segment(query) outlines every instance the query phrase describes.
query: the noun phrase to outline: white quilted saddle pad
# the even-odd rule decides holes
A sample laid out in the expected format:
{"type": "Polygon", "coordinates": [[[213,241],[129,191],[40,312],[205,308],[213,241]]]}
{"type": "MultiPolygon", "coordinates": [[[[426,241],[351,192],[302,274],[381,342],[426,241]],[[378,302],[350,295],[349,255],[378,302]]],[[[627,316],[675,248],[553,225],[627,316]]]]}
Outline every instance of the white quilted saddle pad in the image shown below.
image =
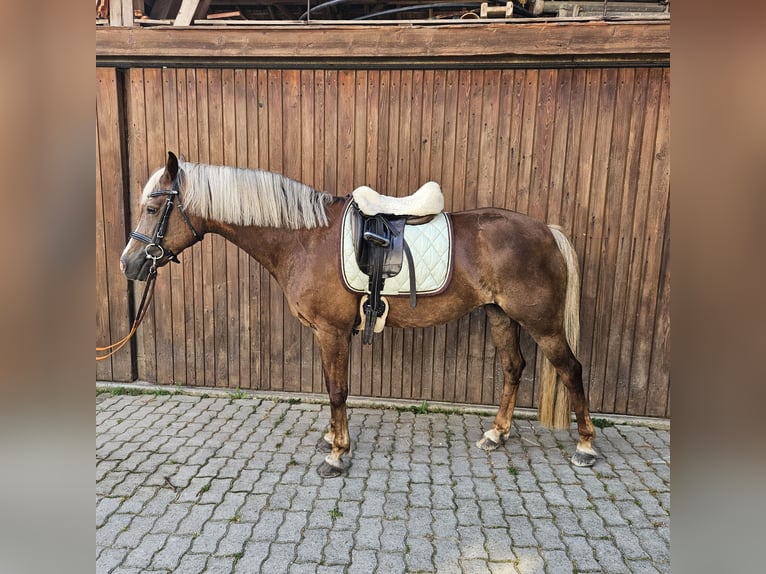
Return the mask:
{"type": "MultiPolygon", "coordinates": [[[[452,251],[452,236],[451,221],[447,213],[440,212],[428,223],[405,227],[404,236],[412,252],[415,272],[417,293],[426,295],[439,293],[446,288],[451,277],[453,256],[452,251]]],[[[340,257],[341,276],[347,288],[353,292],[368,293],[369,277],[360,270],[357,264],[354,251],[351,224],[350,201],[343,215],[341,235],[340,257]]],[[[400,272],[395,276],[386,279],[382,294],[392,296],[409,294],[409,275],[408,266],[405,258],[400,272]]]]}

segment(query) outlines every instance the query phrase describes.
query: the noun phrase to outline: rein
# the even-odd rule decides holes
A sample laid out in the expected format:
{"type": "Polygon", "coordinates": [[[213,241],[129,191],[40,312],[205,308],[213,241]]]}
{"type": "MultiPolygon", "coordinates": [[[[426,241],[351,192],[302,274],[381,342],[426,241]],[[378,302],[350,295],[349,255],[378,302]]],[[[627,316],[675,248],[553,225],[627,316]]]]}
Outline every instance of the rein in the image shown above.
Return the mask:
{"type": "Polygon", "coordinates": [[[171,262],[180,263],[176,255],[170,250],[162,247],[162,242],[166,232],[170,214],[175,203],[177,200],[179,211],[194,237],[195,243],[202,240],[203,236],[197,232],[187,214],[183,205],[180,200],[178,189],[153,191],[148,197],[155,197],[166,196],[163,212],[153,237],[132,230],[129,236],[147,244],[145,248],[146,258],[151,259],[152,263],[135,319],[128,335],[116,343],[103,347],[96,347],[97,361],[109,358],[127,344],[134,335],[145,316],[148,303],[153,299],[155,281],[157,276],[157,262],[166,255],[171,262]],[[104,351],[108,352],[102,356],[97,354],[104,351]]]}
{"type": "Polygon", "coordinates": [[[140,324],[143,320],[145,316],[148,304],[153,298],[155,281],[156,281],[157,271],[156,264],[153,264],[150,270],[135,319],[129,333],[122,339],[116,343],[103,347],[96,347],[96,353],[107,351],[107,354],[95,356],[97,361],[104,360],[112,356],[124,346],[135,334],[140,324]]]}

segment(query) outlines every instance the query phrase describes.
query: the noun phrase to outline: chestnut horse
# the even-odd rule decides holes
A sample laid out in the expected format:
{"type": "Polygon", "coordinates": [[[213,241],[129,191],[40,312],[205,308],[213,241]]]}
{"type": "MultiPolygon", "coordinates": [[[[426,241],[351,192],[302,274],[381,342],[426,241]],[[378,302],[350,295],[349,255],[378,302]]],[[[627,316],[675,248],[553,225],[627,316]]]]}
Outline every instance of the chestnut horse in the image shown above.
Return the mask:
{"type": "MultiPolygon", "coordinates": [[[[360,296],[344,288],[338,270],[339,226],[346,198],[331,195],[272,172],[180,162],[171,151],[166,164],[149,178],[141,197],[139,222],[120,258],[121,269],[129,279],[141,281],[208,233],[217,233],[245,251],[267,269],[283,289],[292,314],[313,332],[320,348],[323,372],[331,406],[329,430],[319,439],[318,448],[328,453],[317,472],[324,477],[339,476],[345,471],[343,456],[349,452],[350,444],[346,408],[350,339],[359,319],[360,296]]],[[[518,384],[525,364],[519,345],[519,325],[529,333],[553,368],[543,373],[540,419],[548,427],[569,428],[573,407],[580,436],[571,462],[578,466],[592,466],[597,456],[592,444],[594,432],[583,389],[581,367],[570,344],[579,338],[579,284],[577,258],[572,245],[559,229],[518,213],[494,207],[451,213],[454,235],[454,261],[451,282],[441,294],[419,298],[415,308],[410,307],[407,297],[390,297],[387,325],[398,327],[424,327],[453,321],[479,307],[484,307],[505,378],[502,397],[493,425],[476,444],[489,452],[509,437],[518,384]],[[556,386],[556,373],[563,385],[556,386]]]]}

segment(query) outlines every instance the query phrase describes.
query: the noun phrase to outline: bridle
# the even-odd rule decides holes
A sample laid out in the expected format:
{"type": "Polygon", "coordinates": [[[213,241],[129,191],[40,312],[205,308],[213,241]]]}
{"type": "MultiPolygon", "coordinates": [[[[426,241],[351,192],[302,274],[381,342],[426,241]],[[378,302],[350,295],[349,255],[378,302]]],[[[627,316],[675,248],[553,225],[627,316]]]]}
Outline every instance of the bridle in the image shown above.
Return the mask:
{"type": "Polygon", "coordinates": [[[152,238],[134,230],[129,236],[147,244],[145,248],[146,258],[152,260],[152,269],[156,273],[157,261],[167,255],[169,260],[175,263],[180,263],[176,255],[170,250],[161,246],[166,232],[170,215],[176,201],[179,210],[187,226],[194,236],[194,244],[200,241],[204,238],[193,226],[180,199],[176,178],[173,182],[171,190],[158,190],[150,193],[149,198],[165,196],[166,198],[162,213],[152,238]]]}
{"type": "Polygon", "coordinates": [[[147,307],[153,296],[155,282],[157,274],[157,262],[166,255],[171,262],[180,263],[176,255],[170,250],[162,246],[171,212],[175,203],[177,203],[179,211],[194,237],[192,245],[202,240],[203,236],[193,226],[180,199],[176,177],[173,182],[170,190],[158,190],[149,194],[150,198],[165,196],[166,198],[160,219],[152,237],[145,235],[134,230],[129,236],[147,244],[145,248],[146,258],[152,260],[145,286],[135,319],[128,335],[116,343],[103,347],[96,347],[97,353],[107,351],[105,355],[97,355],[96,360],[103,360],[110,357],[123,347],[132,338],[145,315],[147,307]]]}

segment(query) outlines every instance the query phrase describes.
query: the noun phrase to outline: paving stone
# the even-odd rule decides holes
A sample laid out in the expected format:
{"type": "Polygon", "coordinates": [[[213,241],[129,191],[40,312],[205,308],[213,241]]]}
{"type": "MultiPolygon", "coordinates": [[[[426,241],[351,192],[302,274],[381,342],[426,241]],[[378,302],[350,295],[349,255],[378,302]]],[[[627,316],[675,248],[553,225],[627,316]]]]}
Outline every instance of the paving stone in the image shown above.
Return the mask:
{"type": "Polygon", "coordinates": [[[519,546],[537,546],[537,541],[533,534],[533,529],[532,522],[526,516],[510,516],[506,518],[509,525],[509,531],[514,547],[519,546]]]}
{"type": "Polygon", "coordinates": [[[608,499],[594,499],[593,503],[596,508],[597,513],[608,527],[613,526],[627,526],[627,521],[622,516],[618,508],[615,503],[608,499]]]}
{"type": "Polygon", "coordinates": [[[594,539],[589,542],[594,549],[596,559],[603,571],[617,574],[628,572],[627,567],[623,560],[619,550],[612,540],[606,539],[594,539]]]}
{"type": "Polygon", "coordinates": [[[662,572],[670,572],[669,564],[664,566],[658,566],[647,560],[632,561],[628,560],[627,565],[632,574],[658,574],[662,572]]]}
{"type": "Polygon", "coordinates": [[[217,549],[216,554],[225,556],[230,555],[236,555],[242,552],[245,544],[250,538],[253,529],[253,525],[248,523],[233,523],[229,525],[228,530],[220,542],[217,549]]]}
{"type": "Polygon", "coordinates": [[[583,536],[564,536],[563,539],[566,545],[568,553],[572,560],[575,567],[580,571],[602,571],[599,563],[595,560],[594,551],[590,544],[589,539],[583,536]]]}
{"type": "Polygon", "coordinates": [[[151,560],[155,553],[163,547],[166,541],[168,536],[164,534],[148,534],[142,538],[139,545],[130,552],[125,559],[123,565],[129,567],[147,568],[151,564],[151,560]]]}
{"type": "Polygon", "coordinates": [[[241,513],[239,512],[245,502],[246,494],[241,492],[230,492],[225,494],[222,503],[216,506],[212,514],[212,519],[217,520],[241,520],[241,513]]]}
{"type": "Polygon", "coordinates": [[[655,563],[670,563],[671,558],[670,551],[667,540],[662,537],[660,532],[652,528],[640,528],[631,531],[637,538],[641,547],[651,558],[655,563]]]}
{"type": "Polygon", "coordinates": [[[487,551],[489,561],[502,562],[512,561],[516,559],[512,546],[512,541],[507,528],[484,528],[485,543],[485,547],[487,551]]]}
{"type": "Polygon", "coordinates": [[[285,513],[284,511],[264,510],[261,514],[259,519],[254,528],[252,535],[252,540],[274,540],[277,532],[284,519],[285,513]]]}
{"type": "Polygon", "coordinates": [[[354,549],[352,552],[351,561],[347,571],[348,574],[370,574],[375,571],[377,564],[377,559],[376,554],[373,550],[354,549]]]}
{"type": "Polygon", "coordinates": [[[359,523],[354,536],[355,543],[353,548],[375,550],[379,550],[381,546],[381,535],[383,530],[383,526],[381,518],[374,516],[363,516],[359,519],[359,523]]]}
{"type": "Polygon", "coordinates": [[[500,572],[504,573],[627,572],[670,572],[670,461],[668,432],[621,424],[604,430],[597,442],[602,454],[594,468],[574,468],[560,449],[576,442],[576,430],[550,432],[533,420],[513,420],[513,438],[490,454],[473,446],[493,420],[487,415],[400,412],[357,407],[348,410],[352,448],[348,473],[341,479],[323,479],[314,471],[324,456],[313,447],[327,426],[328,406],[191,396],[97,398],[96,525],[97,574],[169,572],[314,572],[345,574],[349,572],[500,572]]]}
{"type": "Polygon", "coordinates": [[[164,546],[154,557],[151,564],[152,568],[159,569],[166,569],[174,572],[179,562],[181,557],[190,547],[192,543],[192,536],[171,536],[168,537],[164,546]]]}
{"type": "Polygon", "coordinates": [[[481,527],[477,526],[458,526],[459,545],[462,559],[467,559],[477,558],[485,560],[488,558],[486,550],[484,547],[484,536],[481,527]]]}
{"type": "Polygon", "coordinates": [[[492,574],[517,574],[518,572],[513,562],[488,562],[487,564],[489,572],[492,574]]]}
{"type": "Polygon", "coordinates": [[[482,524],[479,514],[479,507],[477,502],[472,499],[456,499],[456,513],[458,524],[466,526],[476,526],[482,524]]]}
{"type": "Polygon", "coordinates": [[[104,497],[97,501],[96,508],[96,524],[97,528],[103,525],[107,519],[122,503],[122,499],[118,497],[104,497]]]}
{"type": "Polygon", "coordinates": [[[405,561],[408,572],[424,572],[433,571],[434,567],[432,561],[433,552],[433,547],[430,541],[425,538],[413,536],[407,539],[407,550],[405,554],[405,561]]]}
{"type": "Polygon", "coordinates": [[[406,572],[406,567],[402,553],[379,552],[377,556],[378,562],[378,571],[387,573],[402,572],[406,572]]]}
{"type": "Polygon", "coordinates": [[[383,530],[381,536],[381,551],[405,554],[404,553],[406,549],[406,539],[408,534],[406,524],[404,520],[385,520],[383,523],[383,530]]]}
{"type": "Polygon", "coordinates": [[[481,521],[482,525],[486,528],[503,527],[507,527],[507,524],[502,507],[496,499],[491,501],[479,501],[481,521]]]}
{"type": "Polygon", "coordinates": [[[323,550],[327,542],[329,530],[325,528],[319,529],[311,529],[305,530],[301,541],[297,546],[297,562],[307,562],[317,564],[322,561],[323,550]]]}
{"type": "Polygon", "coordinates": [[[179,534],[195,534],[201,532],[204,525],[211,517],[215,509],[215,505],[192,505],[187,516],[180,522],[175,532],[179,534]]]}
{"type": "Polygon", "coordinates": [[[545,499],[540,492],[522,492],[523,503],[530,517],[538,519],[545,519],[552,518],[552,514],[545,499]]]}
{"type": "Polygon", "coordinates": [[[198,553],[214,554],[218,546],[219,541],[225,536],[228,529],[228,523],[222,522],[208,521],[204,526],[199,536],[195,537],[192,544],[191,551],[198,553]]]}
{"type": "Polygon", "coordinates": [[[214,574],[229,574],[233,569],[235,562],[235,557],[210,556],[207,561],[205,573],[214,574]]]}
{"type": "Polygon", "coordinates": [[[540,551],[546,568],[546,572],[553,574],[569,574],[574,572],[574,566],[571,560],[563,550],[555,550],[543,549],[540,551]]]}
{"type": "Polygon", "coordinates": [[[130,523],[118,536],[114,542],[114,547],[121,547],[134,548],[138,546],[143,538],[150,530],[156,520],[156,517],[139,515],[134,517],[130,523]]]}
{"type": "Polygon", "coordinates": [[[348,564],[350,561],[350,555],[353,544],[353,532],[346,530],[338,530],[332,529],[328,534],[328,541],[323,553],[324,563],[329,565],[338,564],[348,564]]]}
{"type": "Polygon", "coordinates": [[[122,562],[128,552],[128,549],[116,548],[105,548],[99,556],[96,562],[96,573],[104,573],[109,572],[122,562]]]}
{"type": "MultiPolygon", "coordinates": [[[[519,548],[515,551],[518,557],[518,564],[515,565],[519,573],[520,574],[539,574],[545,572],[545,563],[537,548],[519,548]]],[[[604,570],[604,572],[608,572],[608,570],[604,570]]],[[[554,574],[554,572],[549,573],[554,574]]]]}
{"type": "Polygon", "coordinates": [[[128,526],[134,518],[132,515],[122,514],[112,514],[103,525],[96,530],[96,540],[97,548],[105,548],[113,546],[118,536],[130,527],[128,526]]]}

